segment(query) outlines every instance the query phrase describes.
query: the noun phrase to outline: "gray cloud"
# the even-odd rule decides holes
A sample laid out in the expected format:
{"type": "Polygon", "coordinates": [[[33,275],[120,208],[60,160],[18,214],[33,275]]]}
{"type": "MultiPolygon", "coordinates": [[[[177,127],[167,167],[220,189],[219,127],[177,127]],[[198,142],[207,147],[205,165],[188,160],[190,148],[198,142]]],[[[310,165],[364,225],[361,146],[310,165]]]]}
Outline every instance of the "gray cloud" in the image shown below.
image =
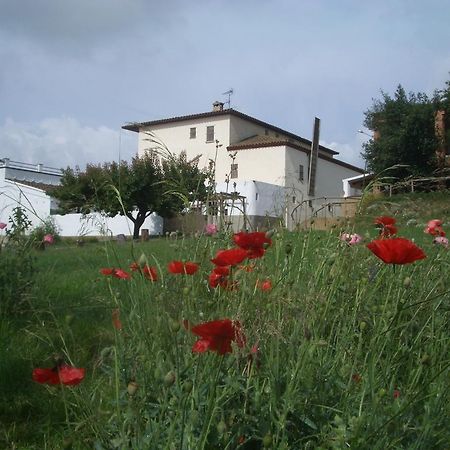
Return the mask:
{"type": "Polygon", "coordinates": [[[256,0],[197,0],[189,3],[179,0],[0,0],[0,87],[0,136],[1,151],[15,153],[28,161],[45,156],[49,165],[72,165],[79,156],[81,165],[100,154],[106,160],[111,159],[108,153],[115,145],[113,135],[126,122],[148,120],[207,111],[214,100],[225,99],[220,94],[231,87],[236,90],[231,102],[234,108],[310,139],[314,115],[322,118],[321,139],[341,152],[341,158],[357,164],[361,145],[354,133],[362,126],[364,112],[382,89],[392,93],[399,82],[408,90],[429,92],[441,86],[448,77],[450,29],[446,23],[450,8],[435,0],[425,4],[419,1],[381,2],[370,3],[351,0],[317,2],[286,0],[275,2],[256,0]],[[57,127],[66,137],[66,144],[55,144],[57,127]],[[77,132],[86,138],[81,144],[77,139],[77,132]],[[88,151],[95,144],[99,149],[98,153],[88,151]]]}
{"type": "Polygon", "coordinates": [[[38,123],[29,124],[7,120],[0,128],[0,147],[2,151],[1,157],[9,157],[11,160],[35,164],[40,163],[57,168],[74,167],[78,165],[83,168],[87,163],[99,163],[121,159],[129,159],[137,152],[137,143],[130,134],[125,134],[119,129],[115,130],[102,126],[96,128],[80,124],[77,119],[66,117],[48,118],[38,123]]]}

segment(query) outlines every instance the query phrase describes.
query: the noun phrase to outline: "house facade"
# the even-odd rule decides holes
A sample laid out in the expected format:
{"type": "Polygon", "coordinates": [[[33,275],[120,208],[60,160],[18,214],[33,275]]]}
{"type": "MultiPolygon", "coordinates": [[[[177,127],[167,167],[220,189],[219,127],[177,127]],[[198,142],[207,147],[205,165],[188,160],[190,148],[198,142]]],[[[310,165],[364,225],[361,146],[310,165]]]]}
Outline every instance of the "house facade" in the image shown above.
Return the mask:
{"type": "MultiPolygon", "coordinates": [[[[41,225],[50,217],[54,220],[61,236],[75,236],[79,237],[88,235],[95,236],[103,235],[112,236],[119,234],[132,235],[133,224],[127,217],[119,215],[112,217],[99,213],[94,213],[86,215],[72,213],[63,215],[56,214],[58,207],[57,202],[46,192],[51,192],[51,188],[60,184],[62,174],[62,170],[39,164],[30,164],[11,160],[3,157],[0,161],[0,221],[9,225],[9,219],[12,215],[14,208],[20,207],[24,210],[27,217],[31,222],[30,230],[41,225]]],[[[162,218],[153,213],[145,221],[142,228],[148,229],[150,235],[162,235],[162,218]]],[[[0,243],[6,232],[0,229],[0,243]]]]}
{"type": "Polygon", "coordinates": [[[51,211],[56,207],[54,200],[46,193],[46,189],[59,184],[62,174],[61,170],[44,166],[43,164],[31,164],[13,161],[8,158],[2,158],[0,161],[0,222],[7,223],[12,214],[14,208],[20,206],[25,212],[33,227],[40,225],[49,216],[51,211]]]}
{"type": "MultiPolygon", "coordinates": [[[[178,155],[182,152],[186,152],[188,160],[199,158],[199,167],[208,167],[213,162],[217,192],[245,196],[245,211],[254,228],[268,217],[281,219],[290,229],[294,218],[291,212],[303,202],[318,198],[342,198],[344,193],[342,180],[362,174],[364,170],[336,159],[337,152],[320,145],[317,150],[315,179],[311,181],[310,168],[314,154],[311,150],[312,141],[232,109],[224,109],[222,103],[215,102],[212,111],[203,113],[125,125],[124,129],[138,133],[138,155],[143,155],[149,151],[160,151],[165,146],[173,154],[178,155]],[[311,192],[310,182],[315,182],[311,192]]],[[[230,216],[242,216],[242,207],[234,207],[232,198],[226,205],[226,214],[230,216]]]]}

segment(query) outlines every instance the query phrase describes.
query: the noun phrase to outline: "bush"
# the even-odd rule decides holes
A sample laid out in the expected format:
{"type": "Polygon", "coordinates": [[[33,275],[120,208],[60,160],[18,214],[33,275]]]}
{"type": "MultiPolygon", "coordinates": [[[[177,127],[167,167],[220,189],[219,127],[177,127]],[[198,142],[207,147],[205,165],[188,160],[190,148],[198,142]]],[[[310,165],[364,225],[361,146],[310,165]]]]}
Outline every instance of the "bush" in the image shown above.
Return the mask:
{"type": "Polygon", "coordinates": [[[34,242],[34,244],[39,246],[43,241],[45,235],[52,235],[55,242],[60,241],[60,229],[55,222],[53,218],[49,216],[42,224],[35,227],[32,231],[30,235],[30,239],[34,242]]]}
{"type": "Polygon", "coordinates": [[[6,233],[7,238],[1,250],[0,267],[0,315],[11,312],[17,312],[21,305],[25,294],[31,285],[34,271],[33,258],[31,254],[31,248],[32,240],[26,234],[31,224],[22,208],[18,207],[13,210],[12,216],[9,219],[10,226],[6,233]]]}

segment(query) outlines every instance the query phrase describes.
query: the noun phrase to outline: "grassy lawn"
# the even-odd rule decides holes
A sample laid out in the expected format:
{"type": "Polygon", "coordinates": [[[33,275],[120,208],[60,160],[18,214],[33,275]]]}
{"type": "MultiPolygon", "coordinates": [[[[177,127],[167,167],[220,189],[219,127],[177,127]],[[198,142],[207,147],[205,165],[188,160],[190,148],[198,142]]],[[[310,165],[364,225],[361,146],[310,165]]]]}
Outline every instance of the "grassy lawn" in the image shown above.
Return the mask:
{"type": "Polygon", "coordinates": [[[89,243],[82,247],[61,243],[34,254],[33,285],[14,314],[1,313],[0,325],[0,448],[29,449],[91,448],[100,449],[259,449],[344,448],[367,449],[445,449],[450,441],[449,390],[449,250],[433,244],[431,236],[422,233],[426,220],[449,217],[448,196],[418,194],[369,203],[353,229],[364,237],[364,243],[350,247],[339,239],[340,231],[291,233],[277,230],[264,257],[241,263],[247,267],[232,269],[233,288],[212,288],[207,284],[216,250],[232,247],[231,236],[149,240],[145,243],[89,243]],[[372,218],[382,214],[396,216],[400,236],[413,239],[428,258],[406,265],[386,265],[364,246],[377,235],[372,218]],[[199,336],[190,331],[193,325],[226,318],[239,322],[243,338],[232,341],[232,353],[191,352],[199,336]],[[47,386],[31,381],[32,368],[54,366],[56,354],[69,364],[87,369],[85,379],[77,386],[47,386]],[[156,283],[135,271],[130,280],[101,275],[100,268],[127,268],[143,254],[159,274],[156,283]],[[175,259],[200,263],[200,270],[192,276],[168,274],[167,263],[175,259]],[[271,280],[271,290],[260,289],[263,280],[271,280]],[[111,316],[115,310],[116,328],[111,316]]]}

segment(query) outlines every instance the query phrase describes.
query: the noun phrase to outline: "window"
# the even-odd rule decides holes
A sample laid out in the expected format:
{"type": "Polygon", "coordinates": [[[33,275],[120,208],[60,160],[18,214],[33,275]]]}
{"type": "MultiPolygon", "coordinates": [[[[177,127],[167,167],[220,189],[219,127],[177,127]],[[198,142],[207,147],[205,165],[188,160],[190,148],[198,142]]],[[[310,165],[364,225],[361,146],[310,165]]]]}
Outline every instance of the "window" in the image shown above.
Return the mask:
{"type": "Polygon", "coordinates": [[[269,134],[269,130],[267,129],[265,129],[265,135],[268,136],[269,134]]]}
{"type": "Polygon", "coordinates": [[[304,181],[304,167],[303,165],[299,165],[299,181],[304,181]]]}
{"type": "Polygon", "coordinates": [[[295,203],[296,202],[296,198],[294,195],[292,198],[292,203],[295,203]]]}
{"type": "Polygon", "coordinates": [[[191,129],[190,127],[190,139],[195,139],[196,137],[196,127],[192,127],[191,129]]]}
{"type": "Polygon", "coordinates": [[[238,164],[236,163],[232,164],[231,163],[231,167],[230,178],[238,178],[238,164]]]}
{"type": "Polygon", "coordinates": [[[256,202],[258,199],[258,193],[256,193],[255,198],[256,202]]]}
{"type": "Polygon", "coordinates": [[[206,131],[206,142],[213,142],[214,140],[214,126],[207,126],[206,131]]]}

